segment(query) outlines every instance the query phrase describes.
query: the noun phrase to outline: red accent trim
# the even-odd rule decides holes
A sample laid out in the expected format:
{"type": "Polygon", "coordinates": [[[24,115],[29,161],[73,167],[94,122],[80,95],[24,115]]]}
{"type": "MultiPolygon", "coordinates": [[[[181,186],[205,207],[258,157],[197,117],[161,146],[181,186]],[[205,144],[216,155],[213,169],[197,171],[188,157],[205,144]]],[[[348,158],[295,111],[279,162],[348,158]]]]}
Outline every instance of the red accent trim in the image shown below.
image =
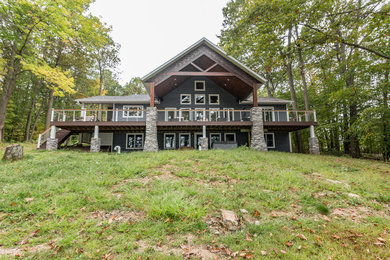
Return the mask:
{"type": "Polygon", "coordinates": [[[257,85],[255,84],[253,84],[253,107],[258,107],[258,100],[257,89],[257,85]]]}
{"type": "Polygon", "coordinates": [[[151,82],[150,89],[150,107],[154,107],[155,93],[155,83],[153,82],[151,82]]]}

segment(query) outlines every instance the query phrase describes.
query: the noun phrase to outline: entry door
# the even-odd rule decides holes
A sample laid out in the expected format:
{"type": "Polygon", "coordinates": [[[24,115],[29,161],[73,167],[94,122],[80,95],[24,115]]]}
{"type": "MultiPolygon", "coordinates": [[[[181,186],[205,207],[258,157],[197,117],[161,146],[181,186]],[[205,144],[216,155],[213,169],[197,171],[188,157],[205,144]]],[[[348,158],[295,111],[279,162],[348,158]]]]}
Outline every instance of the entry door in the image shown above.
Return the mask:
{"type": "Polygon", "coordinates": [[[195,133],[194,136],[195,137],[194,140],[194,147],[199,150],[201,145],[200,140],[201,137],[202,139],[203,135],[202,133],[195,133]]]}

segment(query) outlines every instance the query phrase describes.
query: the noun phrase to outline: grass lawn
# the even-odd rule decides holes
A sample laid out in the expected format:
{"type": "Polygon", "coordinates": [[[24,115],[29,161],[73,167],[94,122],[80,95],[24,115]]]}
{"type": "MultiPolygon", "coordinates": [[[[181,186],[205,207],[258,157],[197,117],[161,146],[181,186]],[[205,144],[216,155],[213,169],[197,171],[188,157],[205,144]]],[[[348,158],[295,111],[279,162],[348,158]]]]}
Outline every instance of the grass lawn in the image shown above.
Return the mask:
{"type": "MultiPolygon", "coordinates": [[[[328,156],[303,155],[272,152],[258,152],[247,149],[207,151],[165,151],[156,153],[98,154],[63,150],[54,152],[35,151],[33,145],[25,145],[25,160],[14,162],[0,162],[0,258],[92,258],[178,258],[188,257],[207,258],[247,257],[260,258],[313,259],[390,258],[390,165],[385,163],[328,156]],[[221,209],[231,210],[237,214],[239,222],[234,231],[226,227],[221,217],[221,209]]],[[[4,149],[4,144],[0,151],[2,156],[4,149]]]]}

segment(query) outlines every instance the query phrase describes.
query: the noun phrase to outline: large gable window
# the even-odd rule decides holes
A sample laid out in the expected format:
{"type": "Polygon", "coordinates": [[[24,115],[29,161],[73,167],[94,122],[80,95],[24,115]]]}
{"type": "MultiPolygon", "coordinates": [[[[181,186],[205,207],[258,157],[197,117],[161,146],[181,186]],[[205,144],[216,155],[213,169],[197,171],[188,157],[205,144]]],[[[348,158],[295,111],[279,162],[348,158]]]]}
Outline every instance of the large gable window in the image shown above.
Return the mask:
{"type": "Polygon", "coordinates": [[[202,105],[206,103],[205,100],[205,95],[203,94],[196,94],[195,97],[195,104],[202,104],[202,105]]]}
{"type": "Polygon", "coordinates": [[[267,148],[275,148],[275,142],[274,133],[265,133],[264,135],[265,141],[267,145],[267,148]]]}
{"type": "Polygon", "coordinates": [[[143,106],[132,106],[126,105],[124,106],[123,107],[123,118],[142,118],[143,116],[143,106]]]}
{"type": "Polygon", "coordinates": [[[191,104],[191,94],[181,94],[180,97],[180,104],[191,104]]]}
{"type": "Polygon", "coordinates": [[[126,135],[126,149],[143,149],[144,138],[144,134],[142,133],[129,133],[127,134],[126,135]]]}
{"type": "Polygon", "coordinates": [[[212,105],[216,105],[220,104],[220,101],[219,94],[210,94],[209,97],[209,104],[212,105]]]}
{"type": "Polygon", "coordinates": [[[205,81],[194,81],[194,87],[195,91],[205,91],[205,81]]]}

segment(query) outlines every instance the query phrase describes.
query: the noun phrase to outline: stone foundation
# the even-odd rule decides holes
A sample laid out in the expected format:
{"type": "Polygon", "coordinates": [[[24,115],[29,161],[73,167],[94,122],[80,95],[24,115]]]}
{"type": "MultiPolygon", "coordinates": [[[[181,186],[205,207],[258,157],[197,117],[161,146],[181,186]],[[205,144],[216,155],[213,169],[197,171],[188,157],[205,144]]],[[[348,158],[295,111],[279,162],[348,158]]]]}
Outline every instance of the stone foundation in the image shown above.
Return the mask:
{"type": "Polygon", "coordinates": [[[46,144],[46,150],[51,151],[57,150],[58,148],[58,139],[56,138],[48,138],[46,144]]]}
{"type": "Polygon", "coordinates": [[[315,138],[309,138],[309,148],[310,154],[320,154],[319,147],[319,142],[317,137],[313,137],[315,138]]]}
{"type": "Polygon", "coordinates": [[[155,107],[149,107],[147,108],[146,109],[146,127],[145,136],[144,151],[151,151],[153,152],[158,151],[157,130],[157,108],[155,107]]]}
{"type": "Polygon", "coordinates": [[[93,153],[100,152],[101,143],[101,139],[99,138],[91,138],[90,152],[95,152],[93,153]]]}
{"type": "Polygon", "coordinates": [[[263,117],[262,109],[258,107],[255,107],[251,109],[251,120],[253,124],[251,132],[251,148],[252,148],[259,151],[267,151],[267,146],[265,142],[264,136],[263,117]]]}
{"type": "Polygon", "coordinates": [[[201,139],[200,137],[200,142],[201,150],[203,151],[208,150],[208,138],[206,137],[207,138],[202,137],[201,139]]]}

